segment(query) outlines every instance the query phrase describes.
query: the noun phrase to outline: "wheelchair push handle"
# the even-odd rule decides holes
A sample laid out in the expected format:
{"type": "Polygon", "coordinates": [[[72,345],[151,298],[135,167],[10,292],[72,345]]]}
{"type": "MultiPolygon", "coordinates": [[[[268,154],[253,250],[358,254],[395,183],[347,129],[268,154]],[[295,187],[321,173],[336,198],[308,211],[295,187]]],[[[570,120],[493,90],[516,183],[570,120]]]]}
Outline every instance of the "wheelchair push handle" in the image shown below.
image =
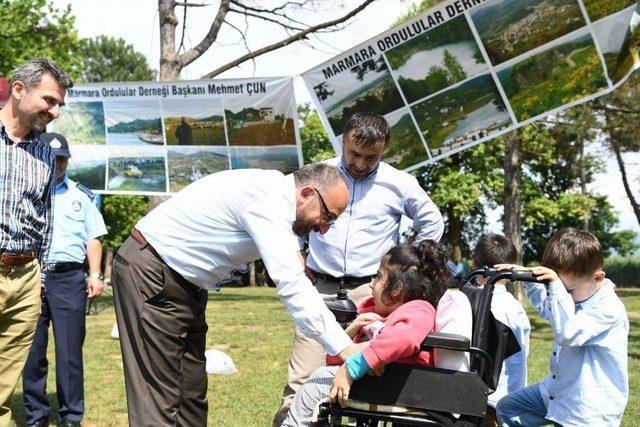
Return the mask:
{"type": "Polygon", "coordinates": [[[531,283],[539,283],[543,284],[548,285],[549,281],[547,280],[539,280],[537,276],[533,272],[531,269],[520,269],[512,268],[508,270],[500,270],[498,271],[490,277],[488,283],[495,284],[498,280],[505,279],[505,278],[512,282],[519,281],[531,283]]]}
{"type": "Polygon", "coordinates": [[[483,267],[472,271],[467,274],[464,278],[462,282],[463,284],[468,282],[473,278],[479,276],[481,276],[485,278],[489,277],[497,273],[500,270],[486,266],[483,267]]]}

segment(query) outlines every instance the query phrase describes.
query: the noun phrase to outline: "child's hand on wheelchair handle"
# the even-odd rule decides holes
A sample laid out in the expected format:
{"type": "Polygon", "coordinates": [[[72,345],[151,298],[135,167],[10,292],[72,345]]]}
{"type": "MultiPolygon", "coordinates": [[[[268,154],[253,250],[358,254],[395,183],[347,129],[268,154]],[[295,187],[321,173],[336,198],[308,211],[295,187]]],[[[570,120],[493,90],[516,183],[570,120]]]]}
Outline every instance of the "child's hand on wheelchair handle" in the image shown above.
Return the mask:
{"type": "Polygon", "coordinates": [[[546,281],[549,283],[551,283],[559,280],[559,277],[555,271],[546,267],[539,266],[531,268],[531,269],[538,280],[542,281],[546,281]]]}
{"type": "Polygon", "coordinates": [[[517,270],[528,270],[532,272],[536,279],[541,282],[551,283],[560,279],[557,274],[554,270],[542,266],[532,267],[526,267],[514,264],[498,264],[494,266],[494,267],[501,271],[514,269],[517,270]]]}
{"type": "Polygon", "coordinates": [[[346,363],[341,365],[334,379],[331,389],[330,393],[330,397],[331,401],[335,403],[337,401],[342,407],[346,407],[349,395],[350,388],[353,382],[353,381],[348,371],[346,363]]]}

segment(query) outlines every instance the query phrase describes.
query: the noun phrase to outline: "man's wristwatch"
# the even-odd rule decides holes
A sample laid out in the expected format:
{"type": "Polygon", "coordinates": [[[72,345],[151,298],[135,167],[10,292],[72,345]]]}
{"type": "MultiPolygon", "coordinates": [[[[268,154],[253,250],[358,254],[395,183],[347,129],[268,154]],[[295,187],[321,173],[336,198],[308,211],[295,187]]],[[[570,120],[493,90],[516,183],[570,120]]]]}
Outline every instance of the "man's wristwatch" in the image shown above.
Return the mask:
{"type": "Polygon", "coordinates": [[[99,272],[95,272],[97,273],[92,273],[89,275],[88,275],[87,279],[97,279],[102,281],[104,278],[103,274],[99,272]]]}

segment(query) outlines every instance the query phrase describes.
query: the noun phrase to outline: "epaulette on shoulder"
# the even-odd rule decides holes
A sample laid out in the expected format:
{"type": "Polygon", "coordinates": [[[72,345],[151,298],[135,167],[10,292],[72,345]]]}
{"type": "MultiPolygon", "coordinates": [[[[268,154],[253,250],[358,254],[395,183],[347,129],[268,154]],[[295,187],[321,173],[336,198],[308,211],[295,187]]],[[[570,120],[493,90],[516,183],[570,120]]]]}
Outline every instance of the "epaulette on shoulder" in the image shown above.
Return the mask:
{"type": "Polygon", "coordinates": [[[95,198],[95,195],[89,188],[78,182],[79,183],[76,183],[77,188],[84,193],[92,200],[95,198]]]}

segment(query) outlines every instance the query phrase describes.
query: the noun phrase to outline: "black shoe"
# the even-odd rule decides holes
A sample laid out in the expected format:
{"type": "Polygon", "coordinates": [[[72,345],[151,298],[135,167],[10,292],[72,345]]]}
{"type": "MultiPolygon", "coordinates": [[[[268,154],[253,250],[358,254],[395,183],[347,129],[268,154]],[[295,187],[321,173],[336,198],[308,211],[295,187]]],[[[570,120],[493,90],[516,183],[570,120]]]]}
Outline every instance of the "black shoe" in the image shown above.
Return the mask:
{"type": "Polygon", "coordinates": [[[66,418],[65,418],[57,425],[60,427],[80,427],[80,425],[81,425],[79,421],[70,420],[66,418]]]}
{"type": "Polygon", "coordinates": [[[49,418],[42,418],[32,423],[25,425],[28,427],[48,427],[49,425],[49,418]]]}

